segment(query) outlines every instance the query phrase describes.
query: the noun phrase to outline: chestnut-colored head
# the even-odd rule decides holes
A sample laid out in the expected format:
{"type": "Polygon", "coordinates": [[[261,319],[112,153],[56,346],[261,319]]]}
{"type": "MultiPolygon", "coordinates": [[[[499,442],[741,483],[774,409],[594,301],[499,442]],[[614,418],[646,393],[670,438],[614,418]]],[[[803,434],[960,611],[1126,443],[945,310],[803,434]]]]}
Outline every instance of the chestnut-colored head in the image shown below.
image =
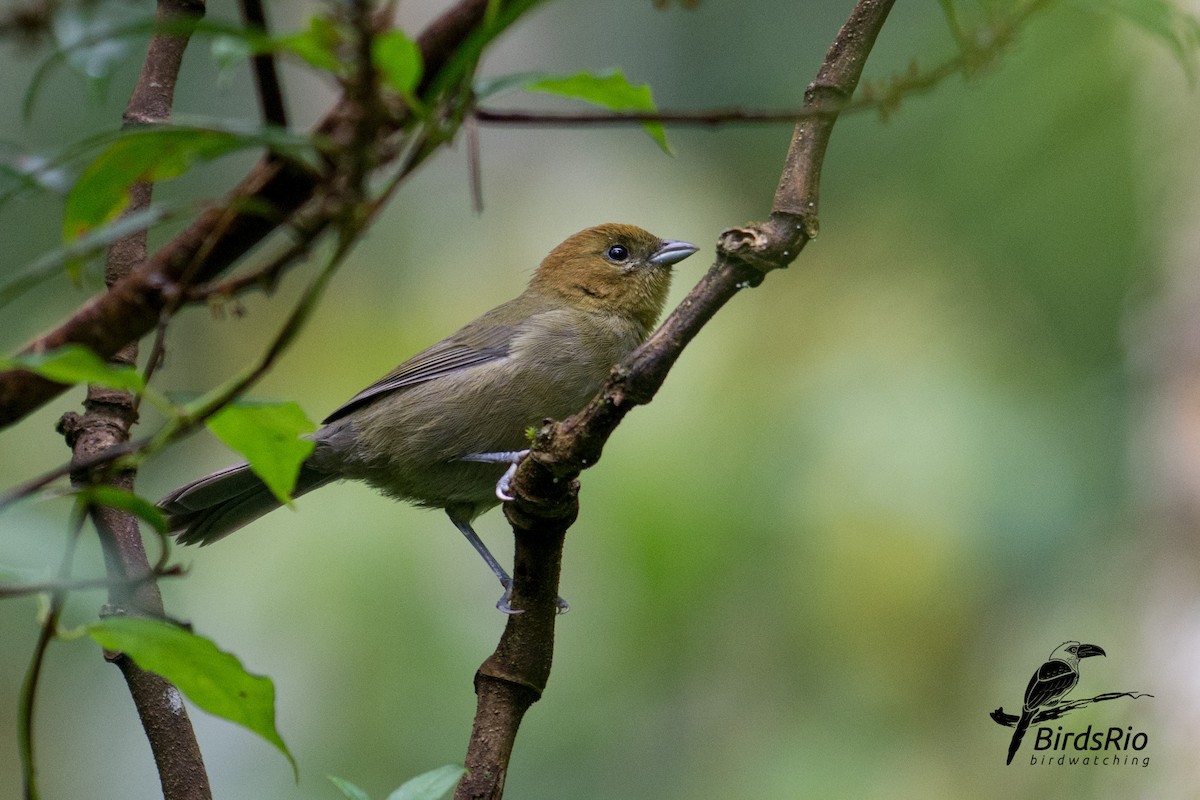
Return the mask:
{"type": "Polygon", "coordinates": [[[540,265],[530,283],[531,289],[557,295],[576,307],[584,310],[620,314],[636,321],[647,332],[652,329],[664,306],[671,279],[671,266],[697,251],[697,247],[689,243],[662,239],[637,226],[614,223],[606,223],[574,234],[550,252],[540,265]]]}

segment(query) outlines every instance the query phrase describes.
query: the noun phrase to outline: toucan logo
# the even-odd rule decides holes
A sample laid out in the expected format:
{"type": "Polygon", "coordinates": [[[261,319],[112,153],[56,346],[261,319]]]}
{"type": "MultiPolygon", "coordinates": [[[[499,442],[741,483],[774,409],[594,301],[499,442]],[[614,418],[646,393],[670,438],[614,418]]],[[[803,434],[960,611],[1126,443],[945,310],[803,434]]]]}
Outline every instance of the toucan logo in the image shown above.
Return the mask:
{"type": "MultiPolygon", "coordinates": [[[[1002,706],[989,714],[997,724],[1014,728],[1008,749],[1006,763],[1010,765],[1030,725],[1059,719],[1070,712],[1094,703],[1125,697],[1134,698],[1153,695],[1136,692],[1109,692],[1089,698],[1064,702],[1065,696],[1073,690],[1080,681],[1080,663],[1082,659],[1108,655],[1099,645],[1068,641],[1055,648],[1045,662],[1035,670],[1026,687],[1019,716],[1005,713],[1002,706]]],[[[1066,750],[1069,742],[1075,741],[1075,750],[1109,750],[1111,745],[1120,750],[1122,739],[1127,747],[1133,741],[1137,750],[1143,749],[1149,738],[1143,732],[1133,735],[1122,728],[1113,728],[1108,732],[1119,731],[1121,735],[1105,735],[1101,732],[1092,733],[1090,724],[1082,734],[1063,733],[1060,725],[1056,734],[1047,730],[1040,731],[1035,746],[1036,750],[1054,749],[1066,750]]]]}

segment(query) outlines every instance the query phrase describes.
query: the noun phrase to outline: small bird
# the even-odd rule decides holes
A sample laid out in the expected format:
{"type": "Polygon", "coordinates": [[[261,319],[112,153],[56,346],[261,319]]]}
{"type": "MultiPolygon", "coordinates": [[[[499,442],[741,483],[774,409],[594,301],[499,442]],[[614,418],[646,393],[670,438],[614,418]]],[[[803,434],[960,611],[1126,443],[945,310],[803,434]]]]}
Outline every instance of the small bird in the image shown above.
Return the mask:
{"type": "MultiPolygon", "coordinates": [[[[690,243],[659,238],[636,226],[610,223],[583,230],[566,239],[544,259],[522,294],[477,318],[443,340],[408,359],[329,415],[312,438],[316,447],[300,469],[293,496],[299,496],[339,479],[362,480],[392,497],[421,507],[441,508],[487,563],[505,589],[496,607],[510,614],[511,579],[472,529],[473,520],[508,497],[507,484],[528,443],[526,431],[548,418],[562,418],[580,409],[595,394],[613,367],[647,338],[664,307],[673,265],[699,250],[690,243]]],[[[181,544],[210,544],[282,505],[245,462],[203,477],[168,494],[158,503],[181,544]]]]}
{"type": "Polygon", "coordinates": [[[1055,705],[1079,682],[1079,659],[1094,656],[1106,656],[1105,651],[1097,645],[1068,641],[1058,646],[1032,676],[1025,691],[1022,709],[1010,743],[1006,764],[1010,764],[1021,742],[1037,711],[1044,706],[1055,705]]]}

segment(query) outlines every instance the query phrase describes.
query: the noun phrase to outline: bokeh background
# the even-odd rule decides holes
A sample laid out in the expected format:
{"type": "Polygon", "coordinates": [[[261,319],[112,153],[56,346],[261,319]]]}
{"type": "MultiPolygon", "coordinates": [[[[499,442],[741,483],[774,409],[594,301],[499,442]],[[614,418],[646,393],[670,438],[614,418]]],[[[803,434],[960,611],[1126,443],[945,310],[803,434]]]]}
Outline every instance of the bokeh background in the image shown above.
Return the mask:
{"type": "MultiPolygon", "coordinates": [[[[526,717],[508,780],[509,798],[938,797],[1192,797],[1200,783],[1200,589],[1196,533],[1200,502],[1200,94],[1166,43],[1101,3],[1062,3],[1035,17],[999,61],[968,81],[955,76],[882,118],[869,112],[841,120],[825,163],[820,236],[791,268],[732,301],[686,352],[654,404],[633,413],[583,480],[582,514],[568,536],[555,667],[546,696],[526,717]],[[1109,656],[1085,661],[1075,697],[1136,689],[1155,697],[1100,703],[1066,717],[1065,728],[1124,726],[1147,733],[1149,766],[1030,766],[1031,736],[1010,768],[1003,763],[1010,732],[987,718],[993,708],[1016,710],[1031,672],[1065,639],[1099,643],[1109,656]]],[[[333,485],[211,548],[177,552],[189,575],[163,585],[169,610],[276,682],[279,729],[300,762],[300,783],[270,745],[227,723],[193,712],[217,797],[336,798],[325,774],[343,776],[381,798],[409,776],[462,759],[473,711],[472,675],[503,629],[493,579],[443,516],[395,504],[358,485],[333,485]]],[[[444,152],[405,188],[340,274],[310,327],[254,396],[297,400],[316,420],[404,358],[519,290],[542,255],[569,233],[600,221],[629,221],[705,248],[677,268],[676,300],[702,272],[721,229],[766,216],[791,129],[782,125],[668,130],[676,156],[666,158],[638,128],[591,130],[482,129],[483,214],[471,211],[465,148],[444,152]]],[[[851,3],[706,0],[694,11],[626,1],[549,3],[495,46],[484,73],[618,68],[653,87],[662,108],[795,107],[851,3]]],[[[152,760],[119,676],[86,640],[52,644],[37,713],[38,765],[47,798],[159,797],[152,760]]],[[[3,44],[1,135],[10,153],[47,152],[117,122],[138,63],[135,56],[98,92],[66,68],[50,74],[30,122],[14,112],[45,50],[3,44]]],[[[271,336],[306,276],[300,270],[275,295],[216,310],[192,309],[173,324],[161,388],[197,392],[245,365],[271,336]]],[[[15,715],[18,688],[37,633],[35,600],[0,604],[0,797],[19,795],[15,715]]],[[[955,50],[937,2],[898,3],[866,70],[875,79],[940,62],[955,50]]],[[[66,501],[44,499],[0,515],[0,562],[22,575],[52,571],[64,540],[66,501]]],[[[247,72],[219,74],[204,39],[188,52],[177,106],[181,116],[255,119],[247,72]]],[[[0,483],[9,487],[67,457],[52,423],[79,399],[78,391],[0,435],[0,483]]],[[[61,209],[55,197],[29,197],[0,209],[5,276],[55,245],[61,209]]],[[[60,279],[0,311],[0,344],[9,352],[94,292],[60,279]]],[[[138,486],[150,498],[235,459],[204,432],[144,467],[138,486]]],[[[252,161],[236,155],[160,189],[161,199],[218,196],[252,161]]],[[[285,70],[294,125],[302,131],[330,103],[332,88],[297,67],[285,70]]],[[[510,536],[499,512],[481,519],[481,534],[507,561],[510,536]]],[[[315,5],[293,2],[270,9],[278,29],[298,28],[315,5]]],[[[445,3],[402,3],[401,24],[414,33],[445,3]]],[[[68,606],[67,625],[93,619],[103,595],[82,592],[68,606]]],[[[78,557],[80,575],[102,569],[90,543],[78,557]]],[[[998,3],[961,3],[966,20],[979,20],[998,3]]],[[[545,99],[513,97],[497,104],[547,108],[545,99]]],[[[231,17],[231,3],[211,2],[210,15],[231,17]]]]}

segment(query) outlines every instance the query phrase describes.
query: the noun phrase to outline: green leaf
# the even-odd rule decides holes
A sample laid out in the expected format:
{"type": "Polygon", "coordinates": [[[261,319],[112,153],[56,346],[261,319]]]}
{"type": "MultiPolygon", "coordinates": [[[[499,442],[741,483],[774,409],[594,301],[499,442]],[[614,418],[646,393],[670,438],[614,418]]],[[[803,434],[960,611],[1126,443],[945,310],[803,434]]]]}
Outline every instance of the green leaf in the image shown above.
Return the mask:
{"type": "Polygon", "coordinates": [[[490,43],[523,15],[544,0],[512,0],[504,3],[488,2],[484,19],[453,52],[430,82],[429,97],[435,97],[471,79],[484,50],[490,43]]]}
{"type": "Polygon", "coordinates": [[[248,57],[268,53],[288,55],[293,56],[320,70],[338,75],[345,75],[347,70],[338,53],[344,41],[342,34],[334,23],[323,17],[312,17],[306,30],[269,37],[256,29],[248,28],[220,33],[214,40],[211,48],[214,59],[222,70],[226,70],[248,57]]]}
{"type": "Polygon", "coordinates": [[[547,77],[545,73],[535,72],[521,72],[495,76],[486,76],[476,78],[472,85],[472,91],[477,99],[482,99],[514,89],[524,88],[526,84],[547,77]]]}
{"type": "Polygon", "coordinates": [[[446,765],[417,776],[406,782],[388,796],[387,800],[441,800],[459,781],[466,772],[464,767],[456,765],[446,765]]]}
{"type": "Polygon", "coordinates": [[[403,31],[391,30],[375,38],[372,44],[372,63],[389,85],[405,96],[411,95],[419,83],[423,72],[423,64],[421,52],[415,43],[403,31]]]}
{"type": "Polygon", "coordinates": [[[88,626],[88,635],[106,650],[124,652],[141,668],[159,674],[175,685],[183,694],[202,710],[235,723],[257,734],[280,750],[297,771],[295,761],[275,728],[275,706],[274,687],[271,679],[247,672],[236,657],[219,649],[212,641],[175,625],[156,619],[113,616],[88,626]]]}
{"type": "Polygon", "coordinates": [[[369,800],[368,794],[363,790],[349,781],[332,775],[325,776],[335,785],[345,798],[349,800],[369,800]]]}
{"type": "Polygon", "coordinates": [[[339,75],[345,74],[346,68],[337,54],[343,40],[341,34],[331,21],[322,17],[312,17],[308,30],[298,33],[273,38],[273,48],[278,52],[289,53],[298,57],[317,69],[339,75]]]}
{"type": "Polygon", "coordinates": [[[133,131],[109,145],[83,172],[68,195],[64,212],[63,234],[65,240],[70,241],[98,226],[115,219],[128,205],[130,187],[139,180],[160,181],[176,177],[184,173],[197,161],[211,159],[241,148],[259,144],[258,140],[224,131],[181,128],[157,128],[133,131]]]}
{"type": "MultiPolygon", "coordinates": [[[[602,74],[582,72],[567,76],[541,76],[525,84],[526,91],[544,93],[580,100],[619,112],[656,112],[650,87],[645,84],[631,84],[621,72],[613,70],[602,74]]],[[[642,122],[643,127],[664,152],[671,154],[662,124],[657,121],[642,122]]]]}
{"type": "Polygon", "coordinates": [[[66,384],[89,383],[125,391],[140,392],[146,387],[141,376],[133,367],[117,367],[107,363],[85,346],[73,344],[44,353],[19,355],[11,358],[0,358],[0,369],[24,369],[54,381],[66,384]]]}
{"type": "Polygon", "coordinates": [[[224,128],[206,124],[202,126],[165,126],[125,131],[103,149],[78,178],[68,195],[64,212],[64,238],[69,241],[117,217],[128,206],[130,188],[138,180],[163,181],[184,174],[197,162],[214,159],[240,149],[264,147],[298,161],[305,161],[312,153],[315,146],[313,141],[277,128],[255,128],[242,130],[232,126],[224,128]]]}
{"type": "Polygon", "coordinates": [[[161,533],[167,533],[168,526],[164,516],[154,503],[131,492],[111,486],[94,486],[79,491],[78,496],[87,502],[124,510],[145,521],[161,533]]]}
{"type": "Polygon", "coordinates": [[[295,402],[270,404],[252,404],[240,403],[227,406],[205,421],[209,430],[229,447],[245,457],[254,473],[260,477],[282,503],[288,503],[303,461],[311,454],[315,446],[312,440],[299,437],[317,429],[295,402]]]}

